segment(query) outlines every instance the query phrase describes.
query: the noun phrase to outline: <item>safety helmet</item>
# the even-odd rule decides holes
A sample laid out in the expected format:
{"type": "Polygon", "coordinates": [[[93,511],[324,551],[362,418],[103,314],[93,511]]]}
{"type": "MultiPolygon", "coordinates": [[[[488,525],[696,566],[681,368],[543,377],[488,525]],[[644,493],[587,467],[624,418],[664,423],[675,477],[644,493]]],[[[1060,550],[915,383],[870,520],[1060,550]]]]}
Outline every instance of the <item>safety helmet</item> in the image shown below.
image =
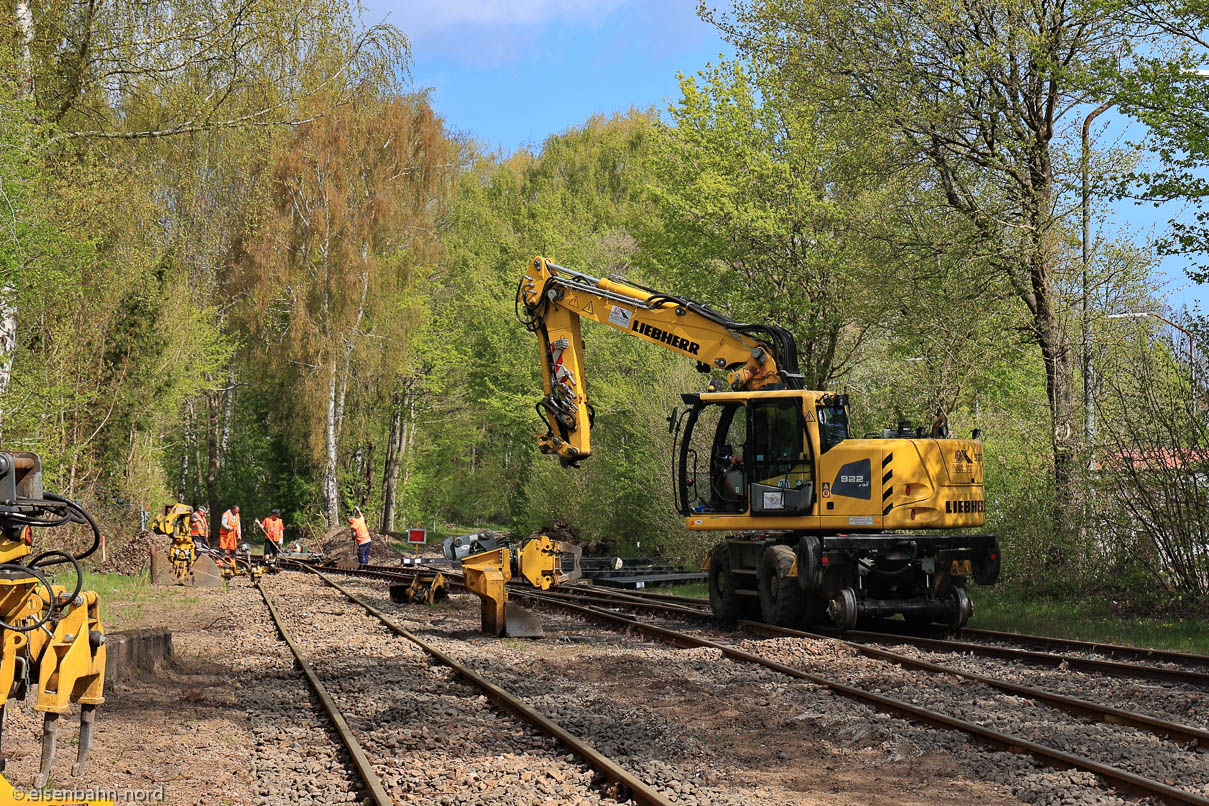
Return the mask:
{"type": "Polygon", "coordinates": [[[271,515],[276,516],[280,516],[281,512],[279,509],[272,509],[271,511],[271,515]]]}

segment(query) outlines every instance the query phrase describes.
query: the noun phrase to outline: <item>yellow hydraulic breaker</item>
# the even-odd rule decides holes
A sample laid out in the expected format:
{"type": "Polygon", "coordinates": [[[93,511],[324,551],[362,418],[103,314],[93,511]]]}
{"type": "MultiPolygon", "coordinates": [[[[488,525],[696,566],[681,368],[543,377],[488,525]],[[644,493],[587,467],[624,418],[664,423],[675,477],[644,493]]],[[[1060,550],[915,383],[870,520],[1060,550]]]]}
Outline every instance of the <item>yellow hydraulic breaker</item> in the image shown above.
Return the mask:
{"type": "MultiPolygon", "coordinates": [[[[172,541],[168,551],[168,556],[172,565],[175,584],[182,585],[190,584],[191,580],[189,573],[198,555],[194,539],[190,532],[190,519],[194,511],[192,507],[182,503],[165,505],[161,514],[157,516],[150,526],[152,532],[170,537],[172,541]]],[[[161,580],[155,579],[155,584],[161,584],[161,580]]]]}

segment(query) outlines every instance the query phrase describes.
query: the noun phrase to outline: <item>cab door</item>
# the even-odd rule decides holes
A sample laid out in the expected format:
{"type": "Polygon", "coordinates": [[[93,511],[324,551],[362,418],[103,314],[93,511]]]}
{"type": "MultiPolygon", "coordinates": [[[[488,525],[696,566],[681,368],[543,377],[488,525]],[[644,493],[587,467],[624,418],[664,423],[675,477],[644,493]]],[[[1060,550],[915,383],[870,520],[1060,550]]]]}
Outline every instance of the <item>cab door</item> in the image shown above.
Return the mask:
{"type": "Polygon", "coordinates": [[[798,396],[765,398],[753,397],[748,402],[748,419],[749,449],[745,458],[748,469],[750,512],[752,516],[786,516],[810,514],[813,510],[815,484],[814,459],[802,406],[802,398],[798,396]]]}

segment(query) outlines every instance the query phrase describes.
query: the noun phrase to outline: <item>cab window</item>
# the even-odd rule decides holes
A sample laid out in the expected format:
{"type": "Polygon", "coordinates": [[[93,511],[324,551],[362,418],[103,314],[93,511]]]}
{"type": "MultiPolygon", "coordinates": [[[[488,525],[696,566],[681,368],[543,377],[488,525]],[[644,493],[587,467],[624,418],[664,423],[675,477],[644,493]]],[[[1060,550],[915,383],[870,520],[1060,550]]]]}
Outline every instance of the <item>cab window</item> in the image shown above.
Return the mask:
{"type": "Polygon", "coordinates": [[[817,416],[819,429],[820,453],[824,453],[842,441],[849,437],[849,427],[846,409],[842,406],[830,406],[818,405],[817,410],[817,416]]]}
{"type": "Polygon", "coordinates": [[[754,403],[751,407],[753,454],[753,466],[752,481],[759,484],[788,489],[799,489],[813,485],[813,474],[805,421],[802,413],[801,402],[799,398],[781,398],[754,403]]]}

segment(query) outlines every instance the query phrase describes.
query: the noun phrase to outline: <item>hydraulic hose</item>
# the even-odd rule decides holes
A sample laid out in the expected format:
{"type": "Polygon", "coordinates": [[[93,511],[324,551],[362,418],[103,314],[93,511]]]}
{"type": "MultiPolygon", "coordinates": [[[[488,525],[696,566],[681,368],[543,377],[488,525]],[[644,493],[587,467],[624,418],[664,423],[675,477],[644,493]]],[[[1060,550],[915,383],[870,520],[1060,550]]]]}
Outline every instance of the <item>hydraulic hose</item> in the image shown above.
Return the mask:
{"type": "Polygon", "coordinates": [[[76,503],[64,497],[51,493],[45,493],[45,499],[63,504],[83,518],[71,518],[74,522],[87,524],[93,532],[93,542],[83,553],[72,555],[62,552],[47,552],[46,554],[58,553],[62,558],[42,565],[55,565],[74,560],[82,560],[92,555],[99,548],[101,541],[101,532],[96,522],[86,510],[76,503]]]}

